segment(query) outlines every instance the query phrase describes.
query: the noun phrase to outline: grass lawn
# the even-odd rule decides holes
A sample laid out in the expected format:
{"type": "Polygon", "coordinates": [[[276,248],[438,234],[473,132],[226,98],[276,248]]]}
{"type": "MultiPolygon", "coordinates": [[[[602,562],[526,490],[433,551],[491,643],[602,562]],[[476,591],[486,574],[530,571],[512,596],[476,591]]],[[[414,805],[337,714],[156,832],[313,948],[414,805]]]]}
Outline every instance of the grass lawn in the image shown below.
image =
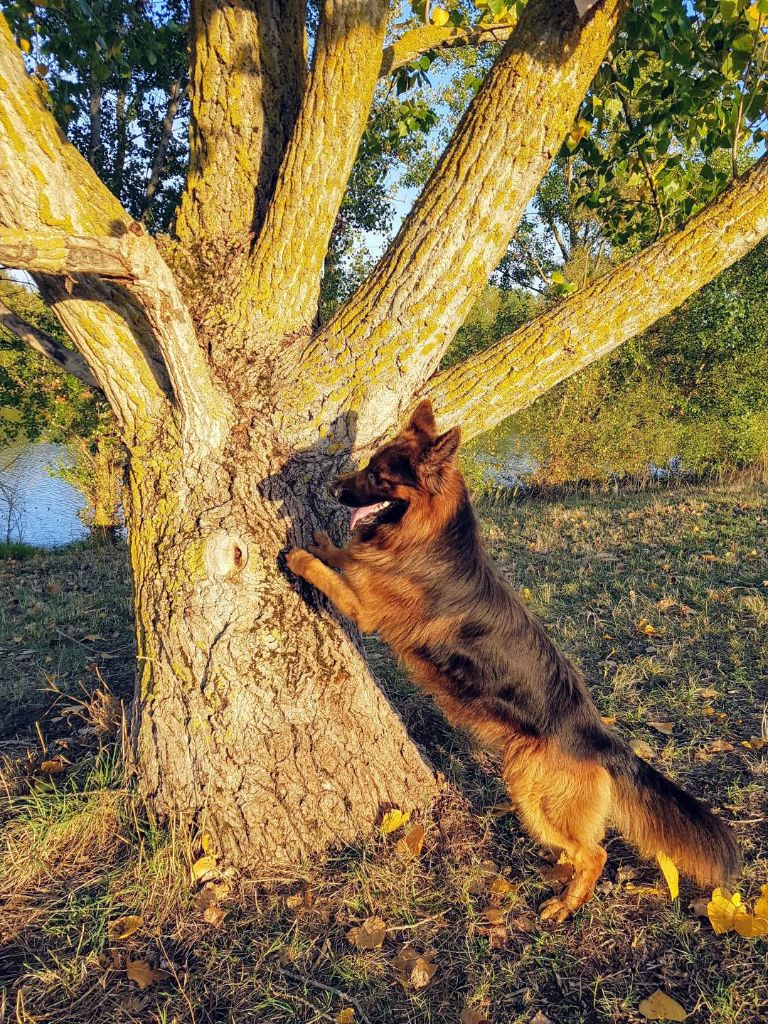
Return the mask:
{"type": "MultiPolygon", "coordinates": [[[[124,549],[77,548],[0,561],[0,828],[0,1022],[312,1022],[318,1021],[394,1022],[640,1022],[639,1002],[660,987],[684,1007],[692,1024],[768,1021],[768,940],[718,934],[688,904],[698,893],[683,881],[679,900],[671,901],[656,865],[643,863],[614,835],[608,839],[609,861],[594,900],[567,925],[542,925],[534,908],[551,893],[555,871],[509,814],[492,758],[446,727],[429,702],[404,682],[385,651],[369,640],[371,660],[416,738],[426,747],[446,782],[437,803],[415,813],[406,829],[336,853],[327,863],[268,878],[215,878],[216,890],[190,883],[190,865],[201,853],[151,821],[126,784],[119,756],[120,699],[129,696],[133,666],[129,580],[124,549]],[[360,950],[347,934],[374,915],[387,929],[380,948],[360,950]],[[396,843],[415,822],[426,829],[421,856],[404,860],[396,843]],[[428,985],[414,990],[406,946],[437,968],[428,985]],[[126,914],[142,921],[114,926],[126,914]]],[[[715,806],[737,831],[747,861],[740,892],[751,903],[768,880],[768,751],[758,740],[768,738],[768,490],[735,486],[483,507],[484,532],[497,560],[564,649],[582,666],[602,711],[626,737],[647,743],[654,764],[715,806]]]]}

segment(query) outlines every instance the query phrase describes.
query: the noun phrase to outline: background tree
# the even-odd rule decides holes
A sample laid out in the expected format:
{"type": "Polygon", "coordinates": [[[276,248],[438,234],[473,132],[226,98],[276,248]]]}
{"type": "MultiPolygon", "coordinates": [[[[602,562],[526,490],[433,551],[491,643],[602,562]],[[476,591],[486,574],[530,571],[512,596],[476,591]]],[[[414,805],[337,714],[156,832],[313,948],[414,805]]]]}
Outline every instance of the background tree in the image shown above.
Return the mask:
{"type": "Polygon", "coordinates": [[[414,27],[390,43],[385,2],[330,0],[323,3],[308,66],[305,6],[288,0],[275,7],[256,0],[196,0],[191,9],[190,165],[172,236],[153,241],[60,134],[40,82],[29,76],[5,22],[0,29],[0,263],[29,271],[110,402],[128,453],[128,519],[140,663],[131,739],[140,786],[159,812],[209,831],[218,852],[244,864],[290,860],[350,839],[371,825],[383,805],[416,803],[433,789],[431,773],[371,678],[355,635],[285,573],[282,553],[338,514],[326,497],[326,479],[396,428],[416,395],[432,395],[443,426],[460,421],[469,437],[495,424],[589,362],[641,331],[741,256],[768,232],[768,165],[763,159],[685,224],[483,352],[436,373],[452,337],[485,287],[615,39],[625,4],[603,0],[581,21],[570,0],[531,0],[522,11],[499,9],[493,25],[470,9],[430,12],[442,24],[414,27]],[[456,42],[496,42],[506,39],[403,226],[374,270],[327,322],[316,325],[324,260],[381,75],[456,42]]]}

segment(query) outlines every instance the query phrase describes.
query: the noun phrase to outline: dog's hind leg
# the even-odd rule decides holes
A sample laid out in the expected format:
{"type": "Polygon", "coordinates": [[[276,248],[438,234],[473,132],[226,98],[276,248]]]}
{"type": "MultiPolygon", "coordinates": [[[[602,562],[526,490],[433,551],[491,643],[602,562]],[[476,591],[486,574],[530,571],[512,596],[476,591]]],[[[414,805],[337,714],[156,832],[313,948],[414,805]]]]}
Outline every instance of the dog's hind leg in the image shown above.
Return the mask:
{"type": "Polygon", "coordinates": [[[542,918],[562,922],[588,900],[608,858],[601,845],[610,808],[611,790],[609,776],[603,767],[594,761],[576,759],[563,752],[551,741],[520,738],[511,742],[505,750],[504,777],[523,824],[529,834],[543,843],[562,848],[566,861],[574,866],[574,874],[564,893],[547,901],[539,907],[542,918]]]}

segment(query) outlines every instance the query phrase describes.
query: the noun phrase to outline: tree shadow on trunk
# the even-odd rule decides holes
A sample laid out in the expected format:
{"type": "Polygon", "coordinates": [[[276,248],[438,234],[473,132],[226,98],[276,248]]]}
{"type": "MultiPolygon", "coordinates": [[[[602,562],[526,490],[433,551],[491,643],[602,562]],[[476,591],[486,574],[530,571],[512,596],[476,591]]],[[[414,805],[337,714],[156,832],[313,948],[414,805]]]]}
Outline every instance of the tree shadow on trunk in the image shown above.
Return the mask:
{"type": "Polygon", "coordinates": [[[262,480],[257,487],[263,498],[279,504],[279,514],[287,523],[285,545],[280,556],[280,569],[309,607],[317,614],[329,614],[338,622],[351,641],[362,654],[380,688],[403,722],[409,734],[435,771],[442,774],[463,796],[474,813],[506,800],[506,791],[499,777],[497,759],[490,753],[479,751],[465,731],[455,729],[449,724],[431,698],[410,682],[389,648],[375,636],[363,638],[355,624],[345,617],[315,588],[290,572],[284,560],[287,549],[311,543],[313,529],[324,529],[339,546],[348,541],[349,514],[329,493],[329,485],[336,476],[358,468],[351,457],[357,434],[357,413],[349,412],[335,419],[325,438],[314,445],[291,454],[280,471],[262,480]],[[296,509],[304,510],[304,514],[296,515],[296,509]]]}

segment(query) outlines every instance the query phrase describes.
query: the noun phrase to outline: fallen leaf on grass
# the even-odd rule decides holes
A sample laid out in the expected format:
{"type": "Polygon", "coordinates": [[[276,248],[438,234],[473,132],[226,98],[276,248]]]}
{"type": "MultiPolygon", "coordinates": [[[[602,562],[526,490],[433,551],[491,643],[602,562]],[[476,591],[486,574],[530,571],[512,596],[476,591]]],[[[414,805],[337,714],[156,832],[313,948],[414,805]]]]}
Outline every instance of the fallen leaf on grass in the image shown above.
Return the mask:
{"type": "Polygon", "coordinates": [[[461,1012],[459,1018],[460,1024],[489,1024],[489,1019],[483,1012],[466,1006],[461,1012]]]}
{"type": "Polygon", "coordinates": [[[336,1019],[337,1024],[354,1024],[355,1018],[355,1012],[354,1008],[344,1008],[337,1014],[336,1019]]]}
{"type": "Polygon", "coordinates": [[[423,848],[425,837],[425,830],[423,825],[417,824],[403,837],[397,841],[395,848],[396,853],[404,860],[408,860],[418,858],[423,848]]]}
{"type": "Polygon", "coordinates": [[[706,748],[709,752],[730,752],[734,750],[734,744],[728,741],[722,739],[718,739],[709,743],[706,748]]]}
{"type": "Polygon", "coordinates": [[[167,979],[169,976],[168,972],[154,969],[145,961],[128,961],[126,969],[128,978],[133,981],[143,990],[157,983],[167,979]]]}
{"type": "Polygon", "coordinates": [[[286,904],[288,908],[298,912],[310,909],[314,901],[314,895],[310,887],[306,886],[304,888],[286,898],[286,904]]]}
{"type": "Polygon", "coordinates": [[[223,922],[228,912],[215,903],[211,903],[205,909],[203,913],[203,917],[204,921],[218,929],[223,922]]]}
{"type": "Polygon", "coordinates": [[[638,630],[645,635],[653,635],[657,632],[654,626],[645,618],[641,618],[637,625],[638,630]]]}
{"type": "Polygon", "coordinates": [[[493,895],[500,896],[506,896],[512,894],[517,890],[517,886],[501,875],[498,875],[491,884],[490,891],[493,895]]]}
{"type": "Polygon", "coordinates": [[[144,922],[142,917],[137,915],[126,915],[118,918],[110,922],[108,926],[108,933],[111,941],[122,941],[130,937],[143,927],[144,922]]]}
{"type": "Polygon", "coordinates": [[[402,810],[395,808],[385,813],[380,826],[380,830],[383,836],[393,833],[408,822],[410,818],[410,811],[403,812],[402,810]]]}
{"type": "Polygon", "coordinates": [[[688,1014],[678,1002],[659,989],[639,1004],[639,1011],[649,1020],[663,1020],[681,1022],[686,1020],[688,1014]]]}
{"type": "Polygon", "coordinates": [[[486,860],[479,865],[479,871],[477,877],[475,877],[468,887],[468,892],[473,895],[479,895],[485,893],[489,887],[491,880],[498,875],[498,866],[494,861],[486,860]]]}
{"type": "Polygon", "coordinates": [[[347,939],[359,949],[371,950],[381,947],[385,939],[387,930],[385,922],[377,916],[370,916],[362,925],[354,927],[347,932],[347,939]]]}
{"type": "Polygon", "coordinates": [[[768,935],[768,884],[761,888],[762,897],[756,902],[753,912],[744,906],[738,892],[732,894],[728,889],[716,888],[707,907],[707,915],[716,934],[723,934],[730,931],[736,931],[740,936],[750,938],[768,935]]]}
{"type": "Polygon", "coordinates": [[[674,900],[679,896],[679,873],[677,867],[670,857],[662,852],[658,852],[657,858],[660,868],[663,874],[668,887],[671,899],[674,900]]]}
{"type": "Polygon", "coordinates": [[[61,774],[66,770],[67,762],[62,758],[56,758],[43,761],[40,765],[40,772],[50,775],[56,775],[61,774]]]}
{"type": "Polygon", "coordinates": [[[655,752],[652,746],[642,739],[634,739],[630,741],[629,745],[635,754],[639,757],[645,760],[650,760],[655,756],[655,752]]]}
{"type": "Polygon", "coordinates": [[[662,722],[652,721],[647,724],[658,732],[668,736],[672,735],[674,731],[674,722],[662,722]]]}
{"type": "Polygon", "coordinates": [[[414,989],[420,989],[427,986],[437,971],[437,965],[433,963],[427,954],[420,954],[414,947],[406,945],[394,960],[393,965],[398,974],[403,985],[414,989]]]}
{"type": "Polygon", "coordinates": [[[502,909],[492,906],[486,906],[481,912],[482,915],[487,923],[493,925],[500,925],[504,920],[506,915],[502,909]]]}
{"type": "Polygon", "coordinates": [[[201,881],[208,875],[213,874],[216,870],[216,857],[213,855],[205,855],[194,862],[192,866],[191,871],[193,881],[201,881]]]}
{"type": "Polygon", "coordinates": [[[617,720],[615,716],[601,716],[601,720],[603,724],[609,727],[615,725],[617,720]]]}
{"type": "Polygon", "coordinates": [[[705,699],[713,699],[719,696],[719,691],[711,687],[705,688],[700,688],[696,691],[699,696],[705,699]]]}
{"type": "Polygon", "coordinates": [[[573,864],[563,863],[558,863],[549,867],[541,868],[540,873],[541,878],[556,890],[563,888],[572,878],[575,870],[573,864]]]}
{"type": "Polygon", "coordinates": [[[742,746],[743,746],[749,749],[760,750],[768,746],[768,741],[760,737],[753,736],[747,741],[742,741],[742,746]]]}

